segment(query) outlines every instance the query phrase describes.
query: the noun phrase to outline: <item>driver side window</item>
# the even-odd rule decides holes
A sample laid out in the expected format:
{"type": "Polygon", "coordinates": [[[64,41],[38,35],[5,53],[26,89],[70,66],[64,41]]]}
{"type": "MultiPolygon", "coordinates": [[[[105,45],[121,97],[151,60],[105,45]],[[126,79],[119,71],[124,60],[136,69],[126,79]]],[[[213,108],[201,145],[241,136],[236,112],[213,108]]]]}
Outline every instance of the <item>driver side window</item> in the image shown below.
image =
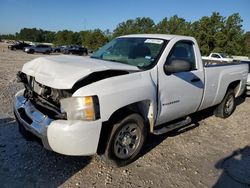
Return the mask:
{"type": "Polygon", "coordinates": [[[180,41],[175,44],[170,53],[168,56],[166,63],[167,61],[167,63],[175,59],[188,61],[186,62],[190,63],[192,70],[196,70],[195,54],[194,53],[193,43],[188,41],[180,41]]]}
{"type": "Polygon", "coordinates": [[[212,57],[216,58],[220,58],[220,56],[216,54],[212,54],[212,57]]]}

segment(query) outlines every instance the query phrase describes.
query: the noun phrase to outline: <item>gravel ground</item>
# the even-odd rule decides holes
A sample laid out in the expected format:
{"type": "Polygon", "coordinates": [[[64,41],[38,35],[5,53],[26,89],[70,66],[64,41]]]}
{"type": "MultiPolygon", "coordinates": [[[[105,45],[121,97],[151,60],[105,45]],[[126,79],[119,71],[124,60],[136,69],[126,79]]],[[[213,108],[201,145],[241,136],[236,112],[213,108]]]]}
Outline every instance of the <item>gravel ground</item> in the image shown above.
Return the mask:
{"type": "Polygon", "coordinates": [[[238,105],[234,114],[229,119],[220,119],[212,116],[210,110],[197,114],[198,121],[190,127],[182,130],[160,136],[150,136],[145,150],[142,157],[128,166],[120,168],[114,168],[103,163],[97,156],[85,157],[73,157],[60,155],[46,150],[40,145],[35,142],[26,142],[18,132],[17,124],[13,115],[12,108],[13,96],[22,86],[16,82],[15,75],[25,62],[34,58],[42,56],[41,54],[26,54],[21,51],[9,51],[6,44],[0,43],[0,186],[5,187],[115,187],[222,187],[250,187],[250,98],[244,98],[242,97],[237,100],[238,105]]]}

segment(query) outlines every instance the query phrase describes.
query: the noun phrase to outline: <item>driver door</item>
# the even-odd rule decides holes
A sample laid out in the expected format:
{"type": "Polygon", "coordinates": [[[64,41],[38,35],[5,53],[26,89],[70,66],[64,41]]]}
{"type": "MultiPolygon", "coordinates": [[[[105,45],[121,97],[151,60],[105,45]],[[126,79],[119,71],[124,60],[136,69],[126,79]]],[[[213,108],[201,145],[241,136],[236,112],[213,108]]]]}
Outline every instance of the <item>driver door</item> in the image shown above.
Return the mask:
{"type": "Polygon", "coordinates": [[[158,118],[157,125],[165,123],[187,115],[197,111],[202,99],[204,86],[204,77],[203,68],[198,69],[197,63],[198,59],[195,55],[195,44],[191,41],[177,41],[173,46],[169,54],[165,63],[172,59],[179,59],[187,61],[190,63],[192,68],[191,71],[183,72],[179,72],[170,74],[166,74],[163,67],[159,67],[159,85],[159,92],[158,96],[159,100],[158,109],[158,118]]]}

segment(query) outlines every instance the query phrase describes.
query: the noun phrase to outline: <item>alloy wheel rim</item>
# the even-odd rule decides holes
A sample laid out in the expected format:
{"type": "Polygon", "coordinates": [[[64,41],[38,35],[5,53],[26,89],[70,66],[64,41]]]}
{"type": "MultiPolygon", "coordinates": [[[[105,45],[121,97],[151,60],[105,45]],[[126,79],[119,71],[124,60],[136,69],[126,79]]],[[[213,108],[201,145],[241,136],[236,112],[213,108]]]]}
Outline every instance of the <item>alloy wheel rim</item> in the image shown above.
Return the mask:
{"type": "Polygon", "coordinates": [[[227,101],[225,105],[226,107],[225,108],[225,112],[226,114],[230,114],[232,112],[234,105],[234,97],[232,96],[230,96],[227,101]]]}
{"type": "Polygon", "coordinates": [[[126,159],[133,155],[137,150],[139,146],[142,136],[140,129],[137,125],[136,123],[129,123],[122,127],[122,128],[117,134],[114,140],[114,152],[116,156],[117,157],[121,159],[126,159]]]}

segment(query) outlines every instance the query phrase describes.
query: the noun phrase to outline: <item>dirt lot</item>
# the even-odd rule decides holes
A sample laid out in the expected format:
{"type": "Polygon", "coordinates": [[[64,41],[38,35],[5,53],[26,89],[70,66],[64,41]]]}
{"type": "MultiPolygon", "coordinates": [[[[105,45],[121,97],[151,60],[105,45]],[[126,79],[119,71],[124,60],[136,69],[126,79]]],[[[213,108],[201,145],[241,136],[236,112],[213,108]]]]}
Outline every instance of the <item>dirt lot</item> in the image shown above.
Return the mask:
{"type": "Polygon", "coordinates": [[[1,187],[106,187],[220,187],[250,187],[250,98],[244,98],[242,97],[237,100],[238,105],[234,114],[229,119],[220,119],[211,115],[210,111],[197,114],[199,118],[197,123],[191,127],[177,132],[160,136],[150,136],[150,137],[143,156],[133,163],[128,166],[120,168],[113,168],[103,163],[97,156],[89,157],[72,157],[60,155],[46,150],[41,146],[34,142],[28,142],[23,139],[18,132],[17,124],[12,113],[12,103],[14,93],[23,87],[16,82],[15,75],[25,62],[34,58],[41,56],[41,54],[28,55],[20,51],[10,51],[6,48],[6,44],[0,43],[0,183],[1,187]]]}

